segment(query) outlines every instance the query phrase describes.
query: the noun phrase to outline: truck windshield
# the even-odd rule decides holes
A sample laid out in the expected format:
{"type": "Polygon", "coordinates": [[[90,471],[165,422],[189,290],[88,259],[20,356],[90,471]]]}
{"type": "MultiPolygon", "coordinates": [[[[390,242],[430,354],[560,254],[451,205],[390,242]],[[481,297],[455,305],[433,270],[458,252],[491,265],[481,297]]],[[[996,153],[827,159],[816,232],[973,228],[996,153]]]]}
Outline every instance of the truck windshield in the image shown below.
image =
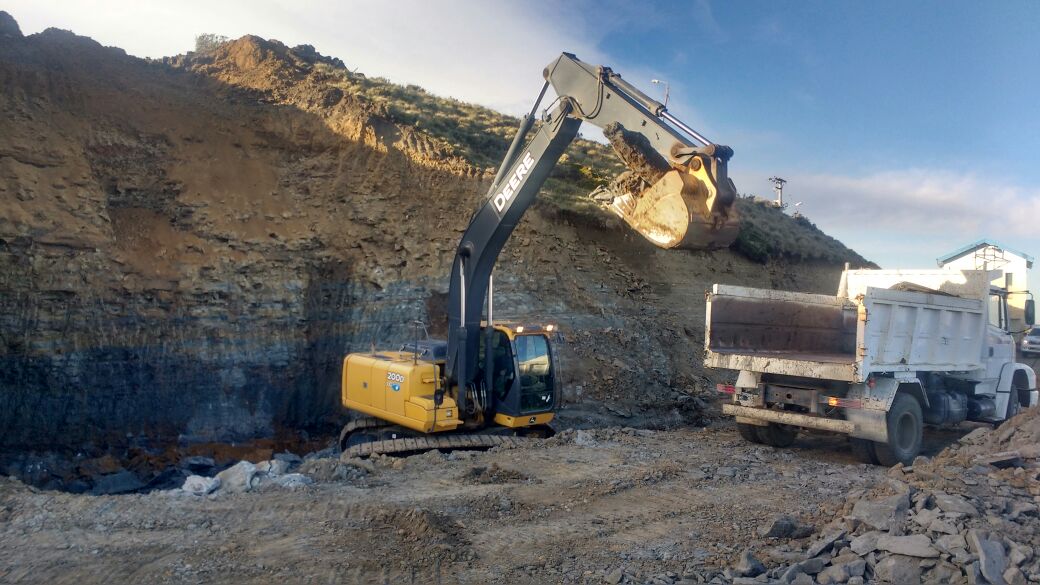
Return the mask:
{"type": "Polygon", "coordinates": [[[554,375],[548,341],[543,335],[520,335],[515,338],[514,343],[518,362],[521,391],[520,402],[521,413],[543,412],[552,408],[554,400],[554,375]]]}

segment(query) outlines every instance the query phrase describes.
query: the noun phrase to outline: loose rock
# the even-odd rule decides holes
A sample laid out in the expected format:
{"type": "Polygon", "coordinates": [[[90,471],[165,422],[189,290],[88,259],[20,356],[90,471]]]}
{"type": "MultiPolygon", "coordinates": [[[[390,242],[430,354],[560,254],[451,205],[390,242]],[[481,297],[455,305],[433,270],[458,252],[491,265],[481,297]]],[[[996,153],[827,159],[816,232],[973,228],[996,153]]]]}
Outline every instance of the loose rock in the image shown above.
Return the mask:
{"type": "Polygon", "coordinates": [[[846,582],[849,576],[847,565],[832,565],[819,573],[816,577],[816,581],[821,585],[831,585],[846,582]]]}
{"type": "Polygon", "coordinates": [[[1007,561],[1005,557],[1003,545],[998,542],[987,539],[977,530],[968,530],[967,541],[972,551],[979,556],[979,564],[982,575],[991,583],[995,585],[1004,585],[1003,574],[1007,567],[1007,561]]]}
{"type": "Polygon", "coordinates": [[[877,531],[872,531],[863,534],[853,539],[850,544],[851,549],[859,556],[863,556],[877,549],[877,542],[882,533],[877,531]]]}
{"type": "Polygon", "coordinates": [[[1010,567],[1004,571],[1002,575],[1005,582],[1009,585],[1026,585],[1027,581],[1021,570],[1016,567],[1010,567]]]}
{"type": "Polygon", "coordinates": [[[780,515],[773,518],[770,523],[761,527],[758,533],[765,538],[803,538],[812,533],[813,526],[803,524],[793,517],[785,515],[780,515]]]}
{"type": "Polygon", "coordinates": [[[971,516],[976,516],[978,512],[975,507],[962,497],[941,492],[934,492],[933,498],[937,507],[943,511],[949,513],[959,513],[971,516]]]}
{"type": "Polygon", "coordinates": [[[240,461],[240,462],[217,474],[221,487],[221,492],[238,493],[248,492],[253,487],[252,481],[257,472],[256,466],[248,461],[240,461]]]}
{"type": "Polygon", "coordinates": [[[897,554],[915,557],[927,558],[938,557],[940,552],[931,546],[931,540],[925,535],[919,534],[907,536],[894,536],[885,534],[879,537],[877,543],[877,549],[892,552],[897,554]]]}
{"type": "Polygon", "coordinates": [[[743,577],[755,577],[765,572],[766,568],[761,561],[754,557],[750,550],[745,550],[741,555],[740,559],[737,564],[733,569],[734,574],[743,577]]]}
{"type": "Polygon", "coordinates": [[[209,494],[217,490],[221,484],[220,478],[216,477],[210,478],[197,475],[191,475],[185,481],[181,489],[191,494],[200,496],[209,494]]]}
{"type": "Polygon", "coordinates": [[[278,476],[273,478],[273,483],[284,488],[297,488],[310,485],[314,483],[314,480],[305,475],[296,473],[278,476]]]}
{"type": "Polygon", "coordinates": [[[882,582],[897,584],[904,584],[919,583],[921,579],[920,561],[916,558],[896,554],[885,558],[878,562],[874,569],[876,578],[882,582]]]}
{"type": "Polygon", "coordinates": [[[909,508],[910,504],[908,494],[902,493],[878,500],[858,500],[854,506],[851,515],[865,524],[878,530],[887,531],[902,523],[909,508]]]}
{"type": "Polygon", "coordinates": [[[844,529],[834,528],[821,535],[820,539],[813,543],[806,552],[806,558],[812,558],[831,548],[835,541],[845,536],[846,532],[844,529]]]}

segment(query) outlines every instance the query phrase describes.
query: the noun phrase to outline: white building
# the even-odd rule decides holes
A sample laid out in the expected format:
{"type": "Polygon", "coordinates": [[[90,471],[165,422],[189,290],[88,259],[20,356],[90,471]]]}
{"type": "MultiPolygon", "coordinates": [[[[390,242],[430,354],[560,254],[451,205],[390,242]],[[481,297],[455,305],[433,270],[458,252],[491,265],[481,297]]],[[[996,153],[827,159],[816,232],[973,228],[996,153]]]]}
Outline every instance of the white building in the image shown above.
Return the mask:
{"type": "Polygon", "coordinates": [[[938,265],[943,268],[958,270],[1002,270],[1004,275],[992,281],[991,285],[1007,289],[1009,294],[1008,300],[1010,324],[1011,331],[1020,331],[1025,329],[1024,311],[1025,301],[1029,298],[1028,289],[1028,271],[1032,268],[1034,259],[1029,255],[1002,245],[991,239],[981,239],[937,259],[938,265]]]}

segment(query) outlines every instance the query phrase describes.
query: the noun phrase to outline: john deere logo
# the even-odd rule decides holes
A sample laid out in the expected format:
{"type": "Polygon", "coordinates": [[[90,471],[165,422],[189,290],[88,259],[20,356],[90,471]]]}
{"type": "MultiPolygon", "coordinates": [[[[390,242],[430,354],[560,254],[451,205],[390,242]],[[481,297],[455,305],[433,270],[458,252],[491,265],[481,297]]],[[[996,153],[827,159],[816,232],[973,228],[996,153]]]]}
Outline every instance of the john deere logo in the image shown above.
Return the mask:
{"type": "Polygon", "coordinates": [[[517,165],[514,172],[503,189],[494,198],[494,204],[496,209],[500,215],[504,212],[506,206],[523,183],[535,164],[535,161],[529,150],[517,165]]]}
{"type": "Polygon", "coordinates": [[[537,417],[534,416],[530,417],[529,422],[530,424],[534,424],[536,422],[536,418],[537,417]]]}

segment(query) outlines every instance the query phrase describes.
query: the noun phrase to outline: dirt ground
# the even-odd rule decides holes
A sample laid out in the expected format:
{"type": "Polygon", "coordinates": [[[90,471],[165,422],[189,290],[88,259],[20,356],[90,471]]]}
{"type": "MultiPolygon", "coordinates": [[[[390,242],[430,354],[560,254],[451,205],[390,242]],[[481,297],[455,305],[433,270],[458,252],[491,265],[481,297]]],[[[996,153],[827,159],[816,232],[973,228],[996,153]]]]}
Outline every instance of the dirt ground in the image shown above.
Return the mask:
{"type": "MultiPolygon", "coordinates": [[[[618,578],[638,582],[710,582],[748,546],[761,558],[780,561],[805,547],[806,540],[761,539],[758,530],[781,512],[818,527],[830,520],[849,498],[883,479],[886,469],[858,464],[842,439],[824,434],[800,438],[794,447],[782,450],[744,443],[728,422],[708,427],[661,431],[614,428],[564,432],[542,444],[489,452],[431,453],[400,459],[385,458],[361,464],[347,479],[334,479],[338,458],[307,462],[304,469],[319,480],[313,486],[199,497],[170,492],[98,497],[39,491],[7,478],[0,485],[0,581],[11,583],[270,583],[428,583],[433,582],[598,583],[618,578]]],[[[968,429],[931,435],[928,450],[933,453],[968,429]]]]}
{"type": "MultiPolygon", "coordinates": [[[[0,443],[18,454],[40,445],[74,451],[69,460],[90,459],[93,475],[117,475],[124,465],[147,480],[187,455],[212,456],[214,473],[232,458],[257,459],[233,448],[165,453],[169,442],[187,438],[193,449],[238,443],[337,418],[339,361],[348,350],[366,349],[418,315],[442,323],[444,279],[465,220],[494,171],[408,118],[436,98],[350,73],[338,60],[248,36],[210,53],[147,62],[60,30],[24,38],[0,12],[0,112],[0,302],[5,316],[0,356],[10,358],[0,379],[0,443]],[[141,472],[126,455],[132,448],[161,461],[141,472]]],[[[804,550],[852,502],[893,482],[893,471],[858,463],[841,437],[804,435],[789,450],[746,444],[712,403],[719,374],[701,368],[705,292],[714,283],[831,293],[844,261],[867,262],[805,221],[748,201],[744,248],[711,252],[661,251],[562,201],[577,183],[531,211],[500,258],[495,281],[504,316],[558,323],[566,393],[560,428],[574,427],[545,442],[507,449],[342,462],[331,452],[299,466],[314,484],[194,497],[183,490],[97,496],[34,488],[14,478],[72,489],[73,481],[30,453],[0,479],[0,583],[731,583],[728,572],[746,549],[773,569],[807,559],[804,550]],[[760,531],[782,514],[794,518],[796,538],[765,538],[760,531]],[[786,241],[781,255],[762,243],[786,241]]],[[[969,486],[986,522],[1004,513],[988,505],[1001,502],[1033,522],[1037,506],[1001,481],[1039,485],[1035,467],[980,472],[969,486]]],[[[447,103],[453,118],[422,116],[423,126],[451,128],[492,115],[481,109],[447,103]]],[[[925,454],[933,456],[971,430],[969,426],[927,434],[925,454]]],[[[506,133],[480,157],[498,161],[516,121],[497,117],[506,133]]],[[[591,165],[601,146],[577,142],[591,165]]],[[[898,477],[926,481],[922,466],[898,477]]],[[[265,460],[284,445],[263,445],[265,460]]],[[[1040,569],[1018,562],[1039,583],[1040,569]]]]}

